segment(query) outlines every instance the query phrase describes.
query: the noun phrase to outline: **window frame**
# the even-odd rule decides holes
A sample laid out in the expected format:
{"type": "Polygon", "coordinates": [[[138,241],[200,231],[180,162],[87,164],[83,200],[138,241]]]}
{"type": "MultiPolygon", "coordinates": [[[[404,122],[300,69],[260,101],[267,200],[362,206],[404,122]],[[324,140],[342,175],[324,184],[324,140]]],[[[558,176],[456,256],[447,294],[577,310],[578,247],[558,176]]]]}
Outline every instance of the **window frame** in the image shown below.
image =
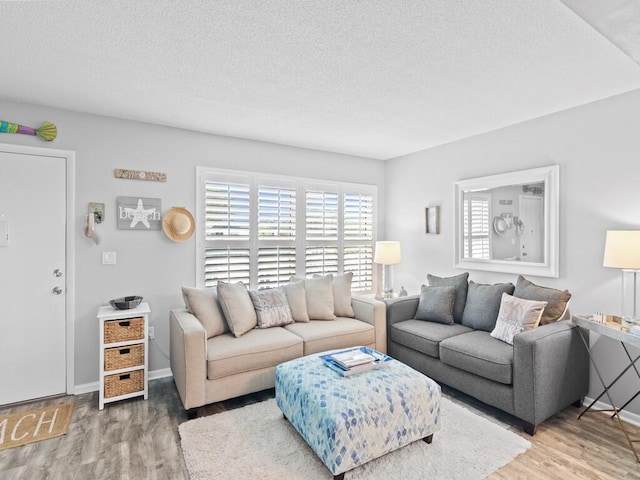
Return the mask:
{"type": "MultiPolygon", "coordinates": [[[[372,254],[377,236],[377,223],[378,189],[377,185],[348,182],[322,180],[304,177],[298,177],[206,167],[196,167],[196,278],[195,284],[199,287],[205,287],[205,251],[217,243],[222,249],[226,246],[233,248],[250,248],[250,283],[247,287],[254,290],[261,287],[257,284],[258,278],[258,265],[257,256],[259,248],[291,245],[295,247],[296,257],[295,268],[296,276],[302,278],[306,277],[305,268],[306,248],[310,246],[336,246],[338,250],[338,274],[344,273],[345,247],[359,245],[370,246],[372,254]],[[248,240],[236,239],[226,237],[220,240],[206,240],[205,235],[205,184],[208,181],[248,183],[250,192],[250,232],[248,240]],[[296,187],[296,229],[295,240],[279,238],[267,238],[259,239],[256,232],[258,227],[258,186],[296,187]],[[338,240],[306,240],[306,195],[309,190],[338,193],[338,240]],[[372,230],[370,239],[345,239],[345,194],[356,195],[370,195],[372,199],[372,230]]],[[[376,268],[372,258],[371,263],[371,290],[359,290],[358,294],[373,293],[377,280],[376,268]]]]}

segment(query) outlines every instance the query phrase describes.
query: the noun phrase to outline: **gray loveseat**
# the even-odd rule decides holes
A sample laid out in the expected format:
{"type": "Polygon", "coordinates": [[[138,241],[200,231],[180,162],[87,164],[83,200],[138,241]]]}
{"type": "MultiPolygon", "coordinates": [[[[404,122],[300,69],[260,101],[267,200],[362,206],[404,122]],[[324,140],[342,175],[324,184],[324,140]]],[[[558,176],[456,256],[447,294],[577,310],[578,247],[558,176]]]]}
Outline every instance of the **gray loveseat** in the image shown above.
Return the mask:
{"type": "Polygon", "coordinates": [[[387,302],[388,354],[422,372],[438,382],[452,387],[521,419],[525,432],[534,435],[539,424],[567,406],[581,401],[588,391],[589,375],[588,355],[575,326],[564,318],[569,318],[567,305],[569,293],[537,286],[520,277],[517,286],[506,284],[480,286],[472,282],[467,286],[467,273],[456,277],[442,278],[430,276],[430,286],[449,286],[449,289],[423,287],[422,294],[394,299],[387,302]],[[491,336],[497,317],[488,318],[486,323],[479,322],[477,314],[490,317],[497,313],[493,301],[475,293],[483,288],[487,290],[503,289],[503,293],[535,300],[539,298],[548,300],[548,313],[545,324],[513,336],[512,345],[491,336]],[[425,317],[438,316],[438,311],[420,312],[419,305],[428,303],[430,293],[440,294],[443,290],[450,294],[455,288],[455,305],[452,312],[453,322],[431,321],[425,317]]]}

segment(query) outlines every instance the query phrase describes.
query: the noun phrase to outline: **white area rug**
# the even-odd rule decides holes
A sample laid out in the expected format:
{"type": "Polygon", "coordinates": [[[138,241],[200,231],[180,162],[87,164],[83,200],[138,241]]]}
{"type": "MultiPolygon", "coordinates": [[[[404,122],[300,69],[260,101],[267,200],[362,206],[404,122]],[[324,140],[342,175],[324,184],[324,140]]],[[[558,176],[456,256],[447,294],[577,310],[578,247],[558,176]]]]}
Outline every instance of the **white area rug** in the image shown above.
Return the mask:
{"type": "MultiPolygon", "coordinates": [[[[333,476],[279,410],[273,399],[234,410],[188,421],[179,426],[183,453],[191,480],[220,479],[284,479],[291,480],[332,479],[333,476]]],[[[444,479],[481,479],[506,464],[530,447],[530,443],[516,434],[444,398],[441,405],[441,430],[435,434],[431,445],[418,441],[345,473],[345,480],[387,480],[393,478],[406,480],[427,478],[444,479]]]]}

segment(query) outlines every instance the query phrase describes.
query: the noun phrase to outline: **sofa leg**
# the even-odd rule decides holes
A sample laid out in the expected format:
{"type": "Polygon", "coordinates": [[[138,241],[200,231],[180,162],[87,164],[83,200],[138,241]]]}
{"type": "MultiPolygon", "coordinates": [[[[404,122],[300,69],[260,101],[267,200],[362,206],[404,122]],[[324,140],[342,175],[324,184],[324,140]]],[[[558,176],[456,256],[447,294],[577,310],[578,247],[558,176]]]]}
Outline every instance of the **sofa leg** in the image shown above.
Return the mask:
{"type": "Polygon", "coordinates": [[[431,434],[426,437],[425,436],[422,440],[428,444],[431,444],[433,439],[433,434],[431,434]]]}
{"type": "Polygon", "coordinates": [[[581,398],[575,401],[572,405],[577,408],[578,408],[582,407],[584,402],[584,398],[581,397],[581,398]]]}
{"type": "Polygon", "coordinates": [[[191,420],[197,418],[198,408],[193,408],[186,411],[188,420],[191,420]]]}
{"type": "Polygon", "coordinates": [[[523,421],[523,431],[528,434],[532,436],[534,436],[537,430],[538,426],[538,425],[523,421]]]}

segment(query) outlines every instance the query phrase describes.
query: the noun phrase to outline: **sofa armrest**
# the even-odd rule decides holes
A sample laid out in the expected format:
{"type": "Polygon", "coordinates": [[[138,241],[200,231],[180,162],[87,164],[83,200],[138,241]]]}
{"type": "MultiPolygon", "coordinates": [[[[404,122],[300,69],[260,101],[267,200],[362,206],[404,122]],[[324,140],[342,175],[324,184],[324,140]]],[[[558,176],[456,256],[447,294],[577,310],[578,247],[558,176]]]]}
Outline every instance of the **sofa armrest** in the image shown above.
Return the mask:
{"type": "Polygon", "coordinates": [[[568,321],[558,321],[518,334],[514,338],[513,382],[514,386],[514,409],[516,416],[535,426],[586,395],[589,387],[589,363],[588,354],[577,327],[568,321]]]}
{"type": "Polygon", "coordinates": [[[199,320],[185,309],[176,309],[170,311],[170,365],[175,383],[185,409],[189,409],[205,405],[206,357],[206,332],[199,320]]]}
{"type": "Polygon", "coordinates": [[[385,301],[386,307],[386,317],[387,327],[397,322],[412,319],[415,317],[418,306],[420,295],[410,295],[391,299],[385,301]]]}
{"type": "Polygon", "coordinates": [[[387,348],[385,305],[384,302],[369,297],[359,296],[353,296],[351,303],[355,314],[355,318],[359,320],[367,323],[373,326],[375,330],[375,349],[386,354],[387,348]]]}

